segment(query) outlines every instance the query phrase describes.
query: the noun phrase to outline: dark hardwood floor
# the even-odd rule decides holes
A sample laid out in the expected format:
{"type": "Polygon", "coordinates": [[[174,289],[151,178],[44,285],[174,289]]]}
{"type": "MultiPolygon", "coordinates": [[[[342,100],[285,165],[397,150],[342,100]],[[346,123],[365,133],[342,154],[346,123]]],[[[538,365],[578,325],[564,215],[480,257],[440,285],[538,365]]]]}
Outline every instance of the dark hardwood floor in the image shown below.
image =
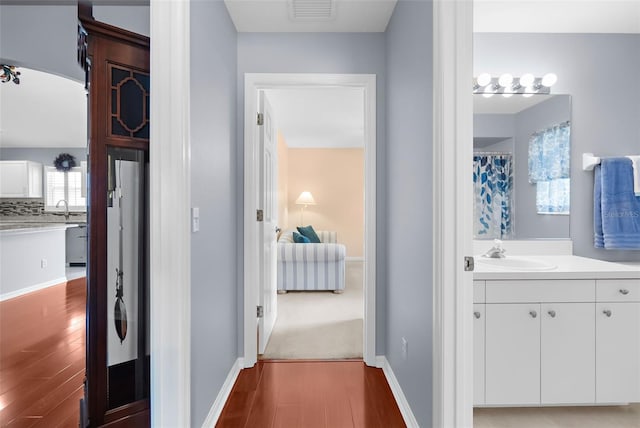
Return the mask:
{"type": "Polygon", "coordinates": [[[82,388],[85,371],[85,306],[86,296],[85,277],[12,299],[0,303],[0,427],[77,427],[79,420],[79,401],[83,393],[82,388]]]}
{"type": "Polygon", "coordinates": [[[405,427],[401,414],[381,369],[366,367],[362,361],[277,361],[260,361],[252,368],[242,370],[216,426],[234,428],[248,427],[253,428],[266,427],[281,428],[341,428],[351,427],[384,428],[405,427]]]}

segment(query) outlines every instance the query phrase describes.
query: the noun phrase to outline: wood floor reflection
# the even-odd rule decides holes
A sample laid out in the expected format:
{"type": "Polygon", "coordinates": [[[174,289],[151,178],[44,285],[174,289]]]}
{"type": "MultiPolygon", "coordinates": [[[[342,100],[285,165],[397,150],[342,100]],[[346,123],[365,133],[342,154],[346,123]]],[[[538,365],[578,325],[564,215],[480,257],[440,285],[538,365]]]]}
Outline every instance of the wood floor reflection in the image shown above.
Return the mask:
{"type": "Polygon", "coordinates": [[[252,427],[312,428],[359,427],[384,428],[405,427],[401,414],[381,369],[368,367],[361,361],[260,361],[252,368],[242,370],[235,384],[216,427],[252,427]]]}
{"type": "Polygon", "coordinates": [[[77,427],[79,420],[79,401],[82,396],[82,388],[85,371],[85,322],[86,282],[84,277],[75,280],[0,302],[0,427],[77,427]]]}

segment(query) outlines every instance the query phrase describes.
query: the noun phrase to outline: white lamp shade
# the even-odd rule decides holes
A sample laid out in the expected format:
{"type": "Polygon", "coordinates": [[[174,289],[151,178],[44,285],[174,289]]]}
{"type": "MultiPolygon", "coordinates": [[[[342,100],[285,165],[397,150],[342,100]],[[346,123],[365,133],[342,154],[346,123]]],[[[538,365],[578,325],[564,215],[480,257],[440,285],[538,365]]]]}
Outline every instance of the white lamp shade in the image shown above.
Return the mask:
{"type": "Polygon", "coordinates": [[[316,205],[316,203],[311,193],[307,191],[303,191],[297,199],[296,198],[295,204],[298,205],[316,205]]]}

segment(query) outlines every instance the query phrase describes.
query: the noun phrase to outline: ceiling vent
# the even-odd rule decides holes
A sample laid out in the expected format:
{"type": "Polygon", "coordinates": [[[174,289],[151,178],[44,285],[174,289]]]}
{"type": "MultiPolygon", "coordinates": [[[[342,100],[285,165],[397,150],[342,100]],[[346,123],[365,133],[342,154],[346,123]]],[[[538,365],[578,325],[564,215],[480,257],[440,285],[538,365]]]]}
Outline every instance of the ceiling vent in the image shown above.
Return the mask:
{"type": "Polygon", "coordinates": [[[334,19],[336,14],[335,0],[289,0],[289,15],[291,20],[296,21],[322,21],[334,19]]]}

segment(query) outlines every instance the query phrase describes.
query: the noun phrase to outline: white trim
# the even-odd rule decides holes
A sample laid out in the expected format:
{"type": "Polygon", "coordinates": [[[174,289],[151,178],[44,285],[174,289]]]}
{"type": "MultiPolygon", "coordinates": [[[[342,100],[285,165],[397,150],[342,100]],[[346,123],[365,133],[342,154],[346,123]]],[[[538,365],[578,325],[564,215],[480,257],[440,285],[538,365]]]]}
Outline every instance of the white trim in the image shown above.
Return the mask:
{"type": "Polygon", "coordinates": [[[40,283],[13,291],[5,293],[0,295],[0,302],[24,295],[32,292],[41,290],[50,287],[63,284],[69,281],[65,276],[56,279],[40,283]]]}
{"type": "Polygon", "coordinates": [[[363,257],[347,257],[349,256],[345,257],[345,262],[364,262],[365,260],[365,258],[363,257]]]}
{"type": "Polygon", "coordinates": [[[191,426],[191,324],[191,257],[190,208],[191,189],[190,174],[190,5],[189,0],[150,0],[151,59],[150,154],[150,268],[151,294],[150,298],[151,372],[151,426],[174,427],[191,426]]]}
{"type": "Polygon", "coordinates": [[[435,0],[433,4],[434,70],[433,94],[434,110],[434,139],[433,174],[434,190],[433,213],[433,271],[433,415],[432,426],[437,427],[469,427],[473,425],[472,401],[473,383],[472,273],[463,271],[463,256],[472,254],[472,188],[469,173],[472,163],[472,94],[468,84],[472,79],[472,1],[435,0]]]}
{"type": "Polygon", "coordinates": [[[203,428],[211,427],[215,426],[232,391],[233,387],[244,364],[241,358],[237,358],[229,372],[206,418],[202,425],[203,428]]]}
{"type": "Polygon", "coordinates": [[[383,372],[398,406],[405,423],[408,428],[419,427],[417,420],[414,415],[399,383],[388,361],[385,356],[376,356],[376,367],[381,368],[383,372]]]}
{"type": "Polygon", "coordinates": [[[244,329],[240,338],[244,345],[244,367],[252,367],[257,361],[257,346],[255,308],[258,300],[257,290],[255,286],[258,282],[258,265],[257,226],[255,219],[258,183],[256,162],[258,157],[258,137],[255,133],[255,116],[257,111],[258,91],[264,89],[307,87],[359,87],[364,89],[365,99],[365,240],[365,264],[364,317],[364,360],[367,365],[375,365],[375,324],[376,256],[376,95],[376,76],[371,74],[262,74],[246,73],[245,77],[244,120],[244,257],[244,329]]]}

